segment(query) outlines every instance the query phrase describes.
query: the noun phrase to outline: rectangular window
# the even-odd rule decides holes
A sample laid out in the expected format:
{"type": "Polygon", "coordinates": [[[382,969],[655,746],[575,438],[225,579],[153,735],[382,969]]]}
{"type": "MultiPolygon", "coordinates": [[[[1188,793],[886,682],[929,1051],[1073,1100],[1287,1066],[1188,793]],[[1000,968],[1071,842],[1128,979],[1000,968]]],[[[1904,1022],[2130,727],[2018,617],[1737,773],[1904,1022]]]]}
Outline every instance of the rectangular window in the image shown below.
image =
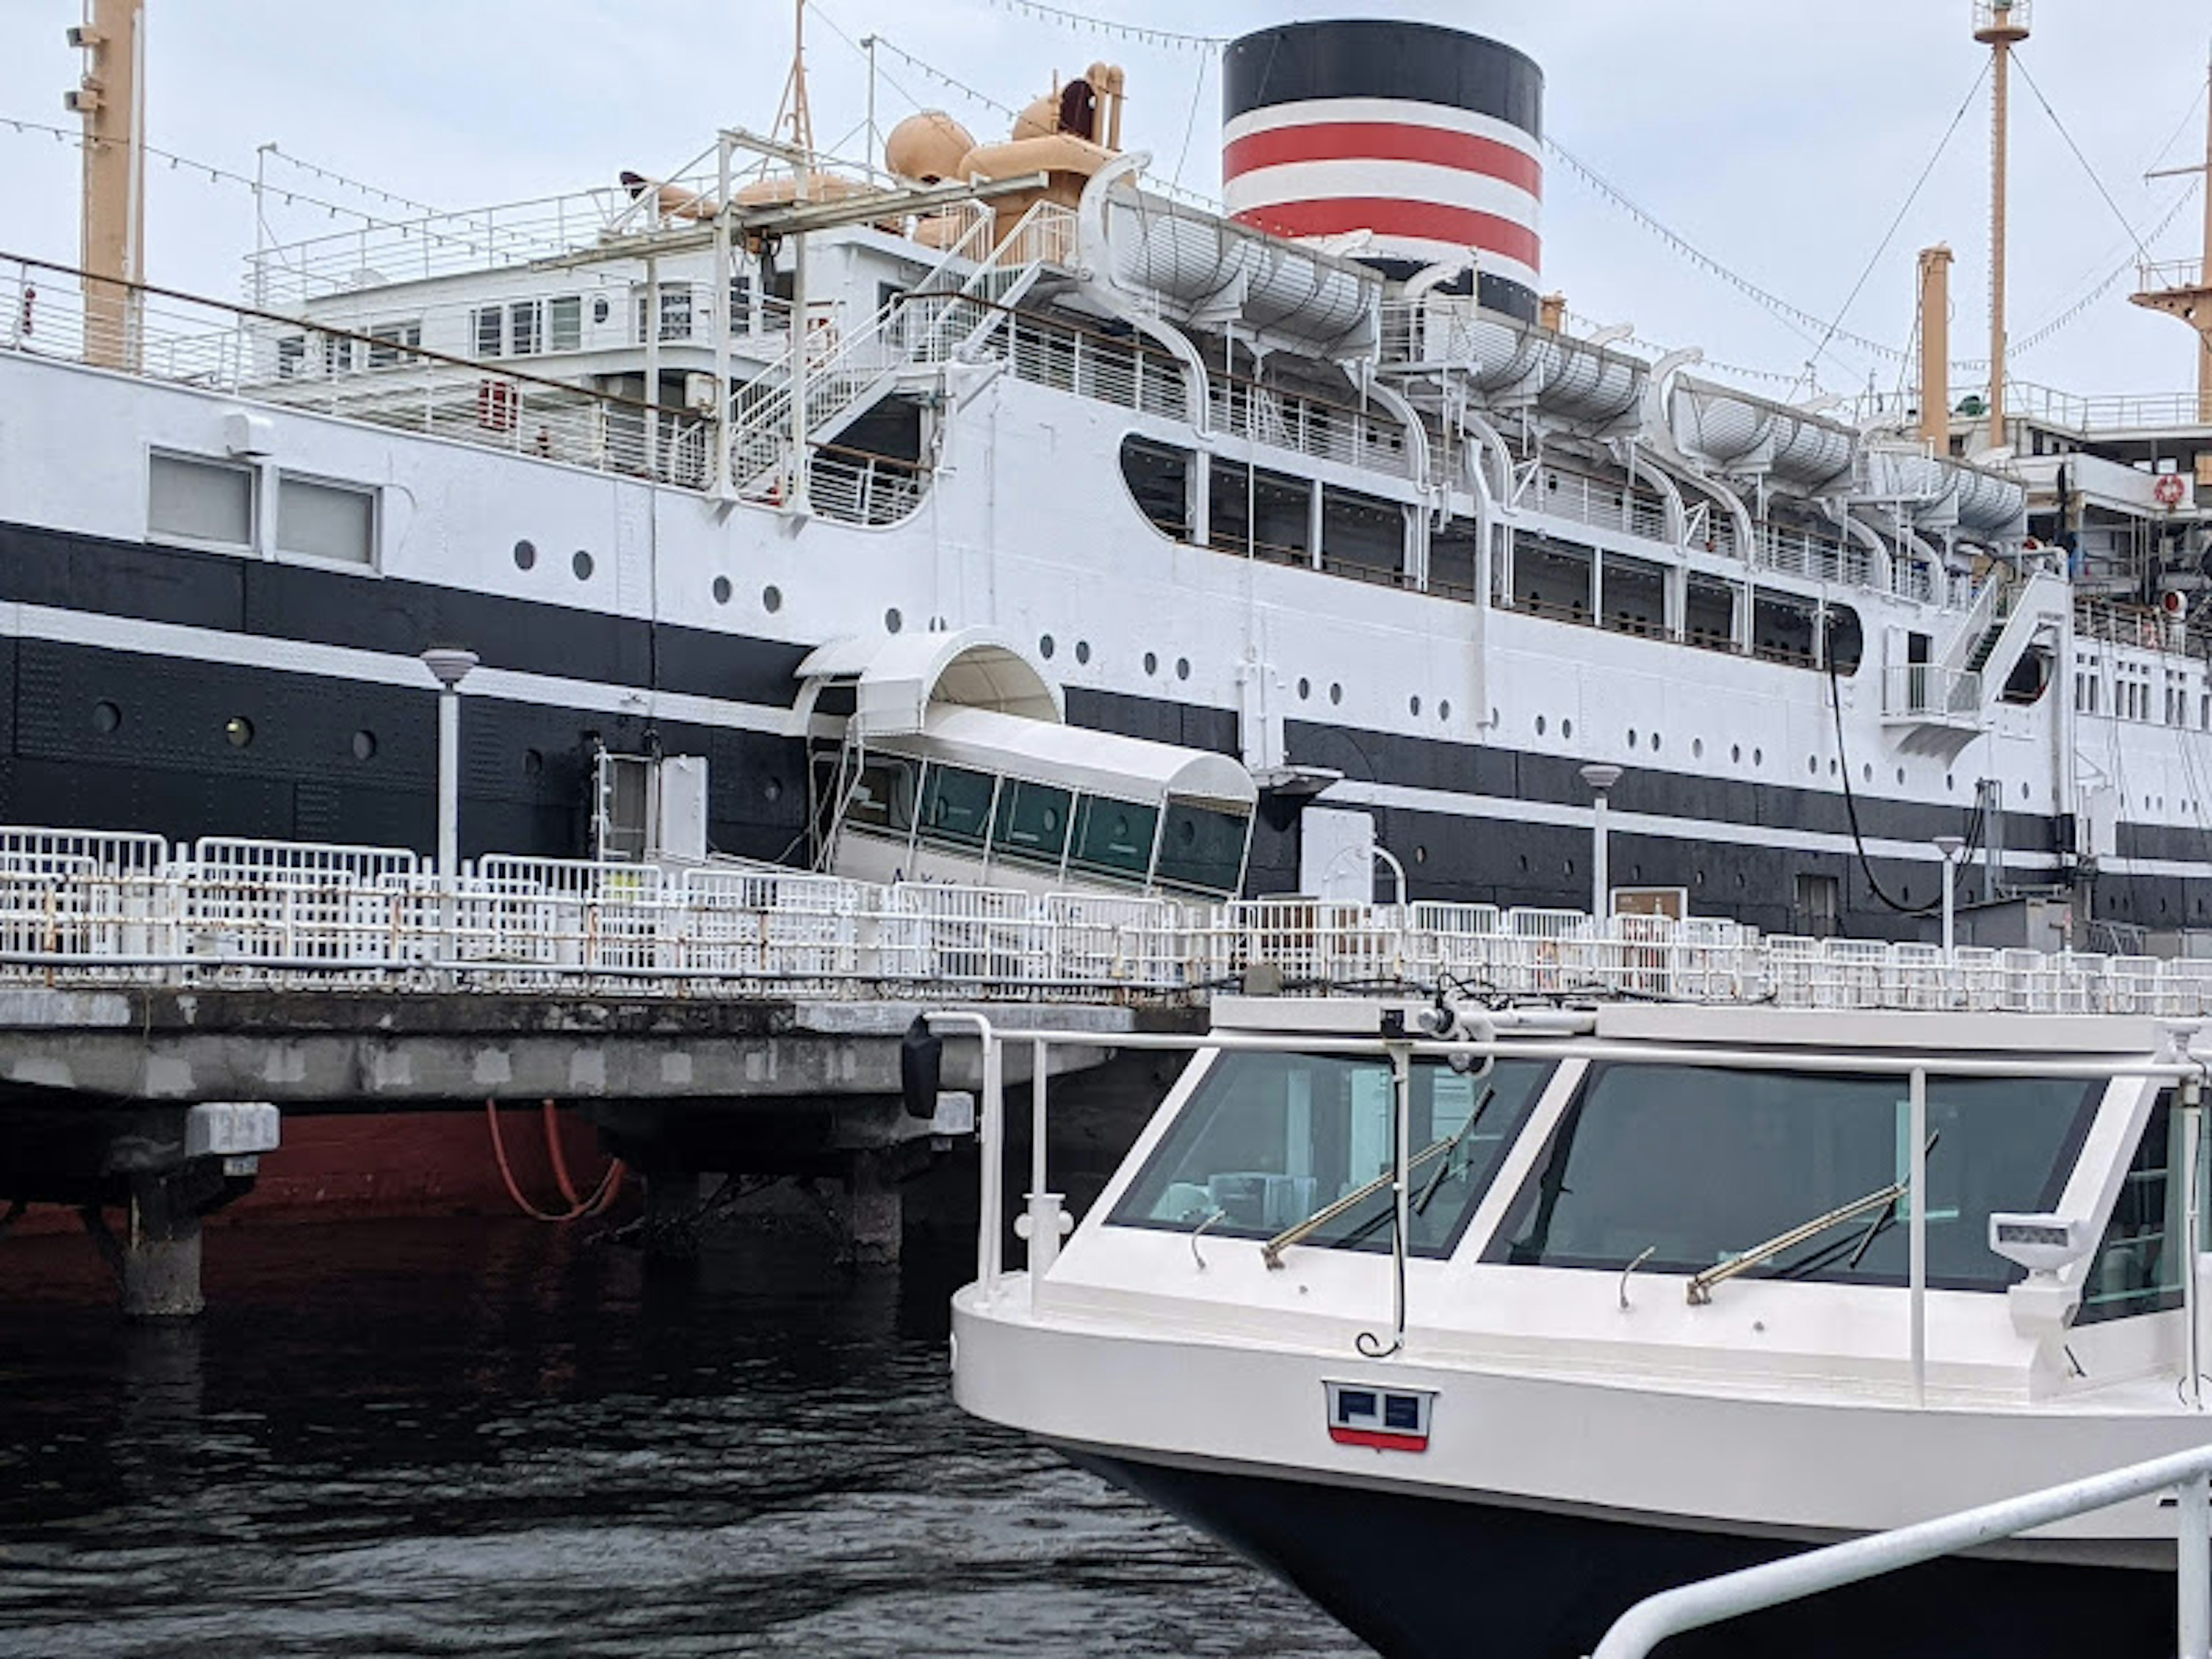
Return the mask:
{"type": "Polygon", "coordinates": [[[250,466],[205,459],[157,453],[149,457],[149,528],[150,535],[246,549],[254,544],[255,474],[250,466]]]}
{"type": "MultiPolygon", "coordinates": [[[[1395,1164],[1392,1067],[1383,1060],[1249,1051],[1219,1054],[1109,1218],[1116,1225],[1188,1230],[1213,1215],[1210,1235],[1265,1239],[1357,1193],[1361,1199],[1305,1240],[1316,1248],[1389,1249],[1396,1212],[1389,1178],[1395,1164]]],[[[1486,1078],[1460,1075],[1441,1061],[1416,1061],[1411,1073],[1408,1158],[1412,1194],[1408,1253],[1433,1259],[1450,1255],[1538,1097],[1552,1066],[1537,1060],[1499,1060],[1486,1078]]]]}
{"type": "MultiPolygon", "coordinates": [[[[1516,1200],[1485,1259],[1503,1263],[1620,1270],[1648,1254],[1646,1271],[1688,1274],[1706,1270],[1901,1181],[1910,1164],[1908,1084],[1904,1077],[1737,1071],[1715,1066],[1627,1062],[1594,1066],[1516,1200]]],[[[1991,1212],[2047,1212],[2058,1197],[2104,1085],[2070,1079],[1932,1078],[1928,1080],[1927,1125],[1937,1141],[1928,1157],[1928,1284],[1940,1289],[2001,1290],[2023,1273],[1987,1248],[1991,1212]]],[[[1908,1231],[1903,1202],[1866,1211],[1749,1269],[1759,1278],[1898,1285],[1906,1282],[1908,1231]]]]}
{"type": "Polygon", "coordinates": [[[574,351],[581,348],[581,297],[577,295],[554,297],[547,302],[548,349],[554,352],[574,351]]]}
{"type": "Polygon", "coordinates": [[[990,775],[933,763],[927,769],[922,806],[921,833],[925,839],[962,847],[981,848],[989,822],[997,781],[990,775]]]}
{"type": "Polygon", "coordinates": [[[303,369],[307,354],[307,343],[304,336],[286,336],[279,338],[276,343],[276,372],[279,380],[296,379],[303,369]]]}
{"type": "MultiPolygon", "coordinates": [[[[692,294],[689,284],[659,289],[659,339],[665,341],[690,339],[692,335],[692,294]]],[[[648,295],[641,292],[635,300],[636,336],[638,343],[644,343],[648,295]]]]}
{"type": "Polygon", "coordinates": [[[1250,476],[1253,535],[1258,556],[1291,563],[1309,562],[1311,537],[1310,508],[1312,485],[1304,479],[1255,470],[1250,476]]]}
{"type": "Polygon", "coordinates": [[[1109,799],[1085,796],[1079,799],[1069,868],[1095,874],[1127,877],[1141,882],[1149,870],[1157,819],[1157,808],[1109,799]]]}
{"type": "Polygon", "coordinates": [[[846,804],[845,815],[848,823],[904,836],[913,826],[918,765],[913,760],[880,755],[868,761],[863,767],[846,804]]]}
{"type": "Polygon", "coordinates": [[[992,837],[994,848],[1012,860],[1059,867],[1067,837],[1073,793],[1063,788],[1009,779],[1000,787],[992,837]]]}
{"type": "Polygon", "coordinates": [[[380,325],[368,329],[368,367],[372,370],[393,368],[415,361],[410,349],[422,345],[420,321],[409,322],[380,325]]]}
{"type": "Polygon", "coordinates": [[[2185,1232],[2183,1183],[2170,1179],[2170,1171],[2181,1166],[2184,1148],[2181,1118],[2172,1113],[2170,1090],[2157,1098],[2126,1175],[2100,1245],[2084,1275],[2082,1300],[2074,1323],[2085,1324],[2177,1309],[2184,1305],[2181,1277],[2187,1253],[2176,1246],[2185,1232]]]}
{"type": "Polygon", "coordinates": [[[509,353],[514,356],[533,356],[540,349],[541,307],[535,300],[512,303],[508,308],[509,353]]]}
{"type": "Polygon", "coordinates": [[[1838,933],[1840,923],[1840,879],[1833,874],[1799,872],[1795,877],[1796,901],[1796,926],[1805,936],[1826,939],[1838,933]]]}
{"type": "Polygon", "coordinates": [[[276,544],[279,552],[370,566],[375,562],[376,494],[373,489],[333,484],[286,474],[279,476],[276,544]]]}
{"type": "Polygon", "coordinates": [[[323,348],[322,354],[324,372],[329,375],[335,376],[350,374],[355,367],[355,341],[350,338],[333,334],[326,334],[322,337],[323,348]]]}
{"type": "Polygon", "coordinates": [[[1171,801],[1167,807],[1155,880],[1160,884],[1209,896],[1232,896],[1240,885],[1251,822],[1249,814],[1210,808],[1183,801],[1171,801]]]}
{"type": "Polygon", "coordinates": [[[1401,573],[1405,564],[1406,513],[1398,503],[1329,486],[1322,490],[1322,562],[1323,568],[1344,574],[1393,579],[1401,573]]]}
{"type": "Polygon", "coordinates": [[[472,313],[472,333],[475,354],[479,359],[501,356],[504,339],[504,313],[500,307],[492,306],[479,308],[472,313]]]}

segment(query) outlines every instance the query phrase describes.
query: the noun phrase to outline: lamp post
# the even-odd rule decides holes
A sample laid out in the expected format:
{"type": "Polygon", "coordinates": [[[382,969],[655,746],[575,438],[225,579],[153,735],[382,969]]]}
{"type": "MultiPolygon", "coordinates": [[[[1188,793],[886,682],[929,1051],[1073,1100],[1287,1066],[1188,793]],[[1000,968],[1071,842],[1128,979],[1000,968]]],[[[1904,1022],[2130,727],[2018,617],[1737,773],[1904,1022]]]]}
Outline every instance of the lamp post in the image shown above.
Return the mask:
{"type": "Polygon", "coordinates": [[[1966,845],[1965,838],[1954,835],[1934,837],[1934,844],[1941,854],[1943,863],[1942,902],[1942,945],[1947,966],[1950,962],[1954,946],[1954,871],[1956,863],[1966,845]]]}
{"type": "Polygon", "coordinates": [[[1580,776],[1594,793],[1591,913],[1594,926],[1602,928],[1609,923],[1609,831],[1607,817],[1607,793],[1623,776],[1623,768],[1611,763],[1593,763],[1581,767],[1580,776]]]}
{"type": "Polygon", "coordinates": [[[459,709],[459,686],[480,660],[477,653],[465,649],[434,647],[422,653],[420,659],[441,686],[439,715],[437,865],[441,884],[449,891],[458,871],[459,709]]]}

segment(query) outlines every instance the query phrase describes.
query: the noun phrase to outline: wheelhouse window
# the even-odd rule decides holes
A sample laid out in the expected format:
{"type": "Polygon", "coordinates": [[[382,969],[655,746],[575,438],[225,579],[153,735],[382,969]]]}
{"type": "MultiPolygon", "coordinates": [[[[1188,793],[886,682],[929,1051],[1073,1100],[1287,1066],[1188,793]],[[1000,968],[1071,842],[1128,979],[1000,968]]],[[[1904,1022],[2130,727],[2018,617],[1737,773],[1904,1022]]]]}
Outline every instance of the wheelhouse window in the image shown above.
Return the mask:
{"type": "MultiPolygon", "coordinates": [[[[1910,1162],[1908,1084],[1904,1077],[1731,1070],[1711,1066],[1628,1063],[1594,1066],[1519,1194],[1485,1259],[1514,1264],[1619,1270],[1646,1255],[1645,1270],[1693,1274],[1903,1180],[1910,1162]]],[[[2103,1085],[2069,1079],[1929,1078],[1926,1124],[1937,1142],[1927,1156],[1929,1285],[1945,1289],[2000,1290],[2023,1275],[1986,1245],[1991,1212],[2045,1212],[2056,1204],[2103,1085]]],[[[1760,1278],[1901,1285],[1907,1280],[1907,1204],[1902,1200],[1826,1231],[1752,1270],[1760,1278]]]]}
{"type": "Polygon", "coordinates": [[[1159,884],[1207,895],[1232,895],[1240,886],[1250,826],[1249,815],[1172,800],[1167,808],[1155,878],[1159,884]]]}
{"type": "Polygon", "coordinates": [[[151,535],[231,547],[252,547],[255,539],[255,475],[251,466],[156,453],[149,458],[148,527],[151,535]]]}
{"type": "Polygon", "coordinates": [[[2158,1097],[2129,1167],[2101,1241],[2084,1275],[2082,1298],[2073,1323],[2085,1325],[2183,1307],[2182,1274],[2187,1253],[2177,1245],[2185,1234],[2183,1182],[2172,1179],[2169,1172],[2183,1167],[2182,1121],[2172,1109],[2172,1096],[2169,1091],[2158,1097]]]}
{"type": "Polygon", "coordinates": [[[990,775],[933,763],[927,770],[923,797],[921,832],[927,839],[960,847],[981,848],[989,825],[997,781],[990,775]]]}
{"type": "Polygon", "coordinates": [[[1012,861],[1058,867],[1066,844],[1073,795],[1066,788],[1009,779],[1000,787],[992,836],[993,845],[998,854],[1012,861]]]}
{"type": "Polygon", "coordinates": [[[1071,871],[1143,881],[1149,869],[1158,817],[1156,807],[1100,797],[1084,796],[1079,799],[1068,862],[1071,871]]]}
{"type": "MultiPolygon", "coordinates": [[[[1375,1188],[1304,1241],[1323,1248],[1389,1249],[1395,1220],[1393,1071],[1383,1059],[1246,1051],[1219,1054],[1109,1219],[1117,1225],[1189,1231],[1212,1216],[1209,1235],[1265,1240],[1335,1202],[1375,1188]]],[[[1410,1255],[1441,1259],[1454,1249],[1553,1068],[1547,1061],[1499,1060],[1486,1078],[1460,1075],[1442,1061],[1419,1060],[1413,1066],[1409,1103],[1410,1255]]]]}
{"type": "Polygon", "coordinates": [[[865,763],[845,804],[845,820],[848,823],[904,836],[913,827],[919,767],[914,761],[900,757],[878,756],[865,763]]]}

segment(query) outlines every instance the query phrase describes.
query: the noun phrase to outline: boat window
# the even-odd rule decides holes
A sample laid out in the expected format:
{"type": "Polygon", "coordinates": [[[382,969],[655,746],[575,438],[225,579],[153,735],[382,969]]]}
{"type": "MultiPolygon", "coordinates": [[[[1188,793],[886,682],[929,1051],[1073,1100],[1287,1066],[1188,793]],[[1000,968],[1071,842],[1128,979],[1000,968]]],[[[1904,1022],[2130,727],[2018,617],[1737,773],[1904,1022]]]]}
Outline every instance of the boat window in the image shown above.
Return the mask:
{"type": "Polygon", "coordinates": [[[1189,474],[1193,453],[1130,435],[1121,445],[1121,470],[1127,487],[1140,511],[1155,527],[1179,541],[1189,536],[1189,474]]]}
{"type": "Polygon", "coordinates": [[[149,534],[231,546],[249,546],[255,539],[256,475],[251,466],[155,453],[149,458],[149,534]]]}
{"type": "Polygon", "coordinates": [[[996,781],[990,775],[933,763],[927,769],[923,798],[922,832],[933,840],[971,847],[981,847],[989,821],[996,781]]]}
{"type": "Polygon", "coordinates": [[[2080,1325],[2177,1309],[2183,1305],[2181,1273],[2185,1253],[2171,1246],[2185,1232],[2183,1183],[2168,1179],[2170,1170],[2179,1167],[2184,1155],[2181,1119],[2172,1112],[2171,1091],[2160,1094],[2147,1122],[2099,1246],[2084,1277],[2082,1300],[2074,1322],[2080,1325]]]}
{"type": "Polygon", "coordinates": [[[1073,793],[1065,788],[1008,779],[1000,789],[992,838],[994,848],[1010,858],[1026,862],[1059,866],[1067,837],[1073,793]]]}
{"type": "MultiPolygon", "coordinates": [[[[1632,1063],[1594,1066],[1516,1199],[1485,1259],[1512,1264],[1620,1269],[1650,1251],[1645,1270],[1692,1274],[1900,1181],[1909,1165],[1908,1084],[1903,1077],[1731,1070],[1709,1066],[1632,1063]]],[[[2044,1212],[2056,1203],[2102,1085],[2071,1079],[1929,1078],[1927,1127],[1940,1139],[1928,1159],[1928,1283],[1942,1289],[2001,1289],[2023,1274],[1987,1248],[1988,1216],[1993,1212],[2044,1212]]],[[[1753,1270],[1762,1277],[1889,1285],[1906,1282],[1908,1216],[1904,1201],[1827,1231],[1753,1270]]]]}
{"type": "Polygon", "coordinates": [[[1150,863],[1157,818],[1156,807],[1108,799],[1085,796],[1079,800],[1069,862],[1071,869],[1143,879],[1150,863]]]}
{"type": "Polygon", "coordinates": [[[358,564],[374,565],[376,550],[376,492],[283,473],[279,476],[276,540],[278,551],[358,564]]]}
{"type": "Polygon", "coordinates": [[[1394,580],[1402,573],[1405,562],[1406,510],[1396,502],[1329,486],[1323,489],[1322,564],[1326,570],[1372,580],[1394,580]]]}
{"type": "Polygon", "coordinates": [[[918,766],[915,761],[899,756],[876,756],[866,761],[847,801],[845,813],[848,823],[904,836],[913,826],[918,766]]]}
{"type": "MultiPolygon", "coordinates": [[[[1109,1218],[1116,1224],[1188,1230],[1219,1211],[1209,1235],[1267,1239],[1391,1172],[1393,1159],[1393,1072],[1385,1059],[1247,1051],[1220,1054],[1109,1218]]],[[[1485,1079],[1461,1075],[1440,1060],[1413,1064],[1409,1106],[1412,1182],[1411,1255],[1443,1258],[1455,1247],[1551,1071],[1550,1062],[1500,1060],[1485,1079]],[[1489,1097],[1472,1130],[1467,1127],[1486,1092],[1489,1097]]],[[[1304,1241],[1317,1247],[1389,1249],[1395,1198],[1386,1184],[1304,1241]]]]}
{"type": "Polygon", "coordinates": [[[548,349],[556,352],[580,349],[582,337],[580,295],[553,297],[547,302],[548,349]]]}
{"type": "Polygon", "coordinates": [[[1249,815],[1172,800],[1168,805],[1156,876],[1159,884],[1207,894],[1233,894],[1240,884],[1250,822],[1249,815]]]}
{"type": "Polygon", "coordinates": [[[1825,610],[1827,658],[1838,677],[1848,678],[1856,675],[1863,656],[1864,639],[1863,625],[1856,611],[1850,607],[1831,602],[1825,610]]]}

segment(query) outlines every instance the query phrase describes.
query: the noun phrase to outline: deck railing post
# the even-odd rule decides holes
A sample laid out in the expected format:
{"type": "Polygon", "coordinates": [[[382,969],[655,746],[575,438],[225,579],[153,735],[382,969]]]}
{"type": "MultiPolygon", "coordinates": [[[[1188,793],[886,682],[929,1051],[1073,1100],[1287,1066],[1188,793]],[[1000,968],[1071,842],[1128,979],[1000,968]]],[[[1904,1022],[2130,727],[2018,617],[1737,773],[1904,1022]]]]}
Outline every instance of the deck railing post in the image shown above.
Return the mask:
{"type": "Polygon", "coordinates": [[[2178,1652],[2180,1659],[2207,1659],[2212,1653],[2212,1486],[2205,1474],[2198,1474],[2183,1481],[2178,1488],[2178,1652]]]}
{"type": "Polygon", "coordinates": [[[1916,1408],[1925,1406],[1927,1360],[1926,1340],[1927,1236],[1926,1232],[1927,1073],[1917,1068],[1910,1075],[1908,1144],[1909,1168],[1909,1255],[1910,1351],[1913,1399],[1916,1408]]]}

